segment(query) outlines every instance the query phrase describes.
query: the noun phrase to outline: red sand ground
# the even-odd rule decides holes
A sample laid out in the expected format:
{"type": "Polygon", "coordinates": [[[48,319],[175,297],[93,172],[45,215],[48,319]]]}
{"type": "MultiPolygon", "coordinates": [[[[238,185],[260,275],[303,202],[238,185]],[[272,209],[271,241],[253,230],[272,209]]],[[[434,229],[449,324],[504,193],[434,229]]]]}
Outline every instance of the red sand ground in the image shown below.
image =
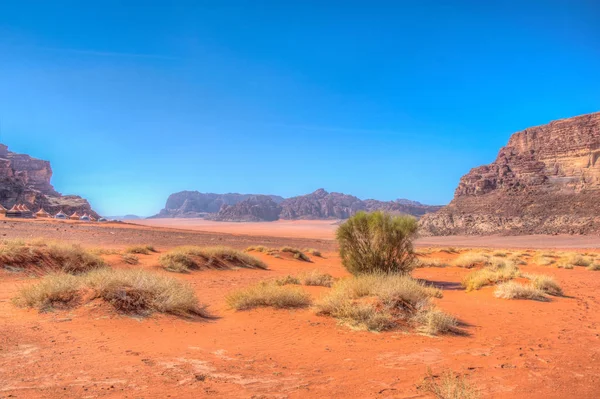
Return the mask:
{"type": "MultiPolygon", "coordinates": [[[[338,277],[347,275],[333,249],[322,258],[313,257],[314,264],[259,255],[269,266],[269,270],[200,271],[186,275],[168,274],[192,284],[200,298],[218,318],[207,322],[195,322],[159,315],[138,319],[120,315],[104,305],[94,302],[73,310],[44,313],[15,307],[10,301],[20,287],[36,280],[21,274],[0,270],[0,398],[153,398],[176,397],[285,398],[407,398],[430,397],[416,388],[429,367],[436,374],[448,368],[468,377],[485,398],[600,398],[600,274],[578,267],[572,270],[522,265],[524,271],[553,275],[563,288],[566,296],[545,302],[494,299],[491,287],[470,293],[463,292],[459,283],[467,270],[454,267],[417,269],[413,274],[443,288],[444,298],[437,300],[439,307],[458,317],[464,324],[465,336],[428,337],[402,331],[379,333],[353,331],[337,324],[334,319],[315,315],[313,310],[283,310],[263,309],[237,312],[227,308],[224,298],[228,292],[264,279],[317,268],[338,277]]],[[[203,244],[224,242],[237,247],[246,246],[251,237],[123,227],[38,222],[0,224],[0,233],[7,236],[60,238],[90,245],[120,247],[133,242],[155,244],[162,253],[183,240],[203,244]]],[[[158,254],[140,256],[142,263],[137,266],[126,265],[115,255],[105,257],[113,267],[139,267],[166,274],[156,266],[158,254]]],[[[267,238],[254,236],[257,245],[265,238],[276,244],[311,243],[326,249],[331,243],[317,240],[267,238]]],[[[327,288],[315,287],[307,289],[316,300],[327,288]]],[[[435,257],[451,257],[456,255],[439,254],[435,257]]]]}

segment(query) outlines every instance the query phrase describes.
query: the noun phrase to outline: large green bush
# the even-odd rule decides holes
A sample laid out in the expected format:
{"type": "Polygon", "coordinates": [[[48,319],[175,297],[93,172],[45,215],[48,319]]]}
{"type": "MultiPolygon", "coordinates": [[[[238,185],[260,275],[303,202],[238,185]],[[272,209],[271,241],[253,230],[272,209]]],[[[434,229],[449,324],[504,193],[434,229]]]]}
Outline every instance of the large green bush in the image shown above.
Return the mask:
{"type": "Polygon", "coordinates": [[[340,248],[340,253],[343,264],[348,271],[353,274],[380,272],[407,274],[415,267],[415,257],[412,242],[416,235],[418,227],[416,219],[410,216],[394,216],[378,211],[371,213],[359,212],[340,225],[336,233],[340,248]]]}

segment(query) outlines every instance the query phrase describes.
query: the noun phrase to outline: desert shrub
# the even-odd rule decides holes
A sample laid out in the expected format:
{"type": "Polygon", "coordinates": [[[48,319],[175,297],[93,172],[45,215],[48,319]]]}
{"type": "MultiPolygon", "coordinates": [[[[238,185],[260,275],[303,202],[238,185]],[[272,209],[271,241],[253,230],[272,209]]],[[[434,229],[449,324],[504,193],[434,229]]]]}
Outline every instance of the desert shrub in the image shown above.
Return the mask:
{"type": "Polygon", "coordinates": [[[147,255],[151,253],[149,252],[157,252],[155,248],[153,246],[149,245],[135,245],[137,246],[132,246],[125,249],[125,253],[136,254],[140,254],[147,255]]]}
{"type": "Polygon", "coordinates": [[[501,264],[499,263],[494,266],[488,266],[478,270],[471,272],[464,277],[461,283],[466,290],[467,291],[476,290],[484,286],[493,285],[499,282],[504,282],[516,277],[520,274],[519,269],[512,265],[501,264]]]}
{"type": "Polygon", "coordinates": [[[467,252],[458,256],[452,263],[454,266],[466,268],[472,268],[476,266],[485,264],[488,262],[489,256],[479,252],[467,252]]]}
{"type": "MultiPolygon", "coordinates": [[[[442,313],[433,306],[429,300],[433,297],[441,297],[441,291],[426,285],[406,275],[392,274],[362,274],[355,277],[337,281],[332,287],[331,291],[316,304],[317,313],[334,317],[354,328],[377,331],[388,330],[403,324],[420,324],[423,332],[435,333],[435,326],[442,327],[444,323],[440,321],[442,313]],[[431,311],[436,314],[428,315],[431,311]]],[[[443,332],[448,330],[441,328],[437,332],[443,332]]]]}
{"type": "Polygon", "coordinates": [[[300,277],[302,284],[309,286],[318,286],[331,287],[334,281],[334,279],[330,274],[324,273],[318,270],[313,270],[302,274],[300,277]]]}
{"type": "Polygon", "coordinates": [[[183,246],[174,249],[164,254],[159,257],[159,264],[168,271],[179,272],[181,273],[204,268],[211,269],[229,269],[238,267],[267,269],[266,264],[257,258],[245,253],[231,248],[223,247],[205,247],[183,246]]]}
{"type": "Polygon", "coordinates": [[[600,271],[600,265],[599,263],[595,263],[590,265],[585,269],[592,271],[600,271]]]}
{"type": "Polygon", "coordinates": [[[430,369],[428,369],[427,374],[423,381],[418,388],[432,394],[438,399],[477,399],[480,397],[477,392],[465,378],[449,370],[443,372],[439,377],[433,375],[430,369]]]}
{"type": "Polygon", "coordinates": [[[524,277],[528,278],[531,282],[532,286],[550,295],[557,296],[562,296],[563,292],[561,288],[557,282],[550,276],[545,275],[525,274],[524,277]]]}
{"type": "Polygon", "coordinates": [[[309,262],[310,262],[310,258],[305,254],[301,251],[299,249],[287,246],[280,248],[280,251],[283,252],[291,253],[295,259],[304,261],[309,262]]]}
{"type": "Polygon", "coordinates": [[[185,283],[171,277],[163,276],[138,269],[114,270],[107,268],[91,272],[81,277],[87,286],[93,290],[96,296],[111,304],[116,310],[130,314],[147,315],[153,312],[165,313],[185,317],[191,317],[195,316],[208,317],[206,306],[200,304],[192,287],[185,283]]]}
{"type": "Polygon", "coordinates": [[[407,274],[416,266],[412,242],[417,232],[418,226],[415,218],[408,216],[393,216],[380,211],[371,213],[359,212],[340,225],[335,234],[340,247],[340,253],[343,264],[349,272],[356,275],[365,273],[381,272],[407,274]]]}
{"type": "Polygon", "coordinates": [[[527,299],[541,301],[547,301],[547,298],[542,290],[535,287],[531,284],[522,284],[511,281],[498,285],[494,293],[495,297],[506,299],[527,299]]]}
{"type": "Polygon", "coordinates": [[[38,283],[26,286],[22,288],[14,299],[13,302],[19,306],[30,307],[34,307],[42,311],[50,310],[56,307],[63,308],[72,306],[79,300],[80,296],[79,292],[81,285],[81,281],[79,277],[64,273],[52,273],[43,277],[38,283]]]}
{"type": "Polygon", "coordinates": [[[492,254],[492,256],[499,257],[507,257],[508,255],[508,253],[504,251],[494,251],[492,254]]]}
{"type": "Polygon", "coordinates": [[[301,283],[300,279],[296,276],[288,275],[285,276],[275,280],[276,285],[300,285],[301,283]]]}
{"type": "Polygon", "coordinates": [[[257,284],[243,289],[234,291],[226,296],[226,301],[231,308],[238,310],[245,310],[260,307],[287,308],[299,308],[309,306],[311,302],[310,295],[306,292],[299,288],[284,286],[268,282],[261,282],[257,284]]]}
{"type": "Polygon", "coordinates": [[[59,244],[53,243],[46,246],[30,246],[17,244],[12,244],[0,247],[0,263],[7,266],[35,271],[39,273],[56,272],[60,271],[72,274],[78,274],[106,266],[105,262],[98,256],[82,248],[81,246],[72,244],[59,244]]]}
{"type": "Polygon", "coordinates": [[[125,263],[135,265],[139,263],[139,258],[135,255],[130,253],[126,253],[120,256],[125,263]]]}

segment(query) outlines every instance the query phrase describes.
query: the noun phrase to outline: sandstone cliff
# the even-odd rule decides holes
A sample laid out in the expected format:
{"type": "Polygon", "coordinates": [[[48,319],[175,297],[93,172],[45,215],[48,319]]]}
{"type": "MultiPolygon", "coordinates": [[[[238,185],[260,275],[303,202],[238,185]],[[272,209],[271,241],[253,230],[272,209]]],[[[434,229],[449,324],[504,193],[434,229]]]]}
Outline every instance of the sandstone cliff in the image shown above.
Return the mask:
{"type": "Polygon", "coordinates": [[[436,213],[424,216],[420,221],[422,233],[430,235],[476,234],[581,234],[600,233],[600,126],[600,112],[552,122],[546,125],[530,128],[512,135],[506,147],[500,150],[496,160],[491,164],[475,168],[461,178],[451,203],[436,213]]]}
{"type": "MultiPolygon", "coordinates": [[[[183,217],[183,218],[208,217],[219,212],[224,205],[231,206],[243,201],[255,195],[250,194],[226,193],[228,194],[202,193],[196,191],[183,191],[169,195],[165,207],[156,215],[151,218],[160,218],[183,217]]],[[[277,203],[281,202],[284,198],[277,196],[267,196],[277,203]]]]}
{"type": "Polygon", "coordinates": [[[89,203],[84,199],[78,196],[63,196],[54,189],[50,182],[52,175],[52,170],[49,162],[33,158],[28,155],[12,153],[7,146],[0,144],[0,203],[8,209],[17,203],[23,203],[36,212],[41,206],[51,213],[55,213],[62,209],[66,213],[70,214],[76,211],[81,214],[87,213],[97,217],[98,216],[91,208],[89,203]]]}
{"type": "Polygon", "coordinates": [[[274,201],[271,197],[264,195],[254,195],[234,205],[224,205],[214,217],[210,218],[214,220],[225,221],[247,222],[270,221],[274,221],[278,219],[281,212],[281,206],[274,201]]]}

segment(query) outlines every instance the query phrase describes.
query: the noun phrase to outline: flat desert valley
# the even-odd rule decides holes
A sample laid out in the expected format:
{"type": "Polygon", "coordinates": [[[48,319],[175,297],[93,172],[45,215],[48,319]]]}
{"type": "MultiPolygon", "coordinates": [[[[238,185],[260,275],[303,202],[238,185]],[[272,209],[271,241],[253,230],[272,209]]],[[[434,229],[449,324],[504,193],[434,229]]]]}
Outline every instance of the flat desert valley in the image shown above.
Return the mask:
{"type": "MultiPolygon", "coordinates": [[[[332,317],[319,314],[313,305],[291,309],[264,307],[234,311],[226,299],[233,292],[258,283],[318,270],[340,280],[350,275],[342,266],[333,237],[336,225],[331,222],[222,223],[193,220],[160,219],[140,221],[140,225],[125,223],[94,224],[48,220],[19,221],[2,219],[0,225],[3,247],[45,248],[50,242],[76,243],[101,257],[114,270],[139,268],[189,284],[212,317],[192,318],[158,313],[142,316],[119,312],[107,302],[91,298],[71,306],[40,310],[13,304],[21,289],[39,281],[41,275],[11,267],[0,268],[0,398],[163,398],[168,397],[285,398],[435,398],[425,381],[440,379],[446,372],[472,386],[478,397],[505,398],[600,398],[600,274],[583,266],[559,267],[559,258],[567,255],[593,259],[599,256],[597,237],[558,236],[421,238],[416,247],[423,266],[415,270],[412,276],[442,291],[435,306],[458,319],[458,328],[451,333],[427,334],[405,327],[375,333],[347,325],[332,317]],[[467,292],[460,282],[474,269],[460,266],[457,259],[469,252],[517,260],[522,273],[551,275],[561,287],[564,295],[550,296],[544,301],[497,299],[492,285],[467,292]],[[253,246],[311,248],[317,255],[308,254],[309,261],[257,251],[248,252],[265,263],[266,269],[238,268],[208,268],[182,273],[171,273],[160,267],[159,257],[181,245],[224,246],[240,250],[253,246]],[[136,255],[138,264],[131,265],[125,255],[132,245],[149,245],[154,251],[136,255]]],[[[312,305],[328,294],[330,287],[301,285],[294,288],[308,293],[312,305]]]]}

